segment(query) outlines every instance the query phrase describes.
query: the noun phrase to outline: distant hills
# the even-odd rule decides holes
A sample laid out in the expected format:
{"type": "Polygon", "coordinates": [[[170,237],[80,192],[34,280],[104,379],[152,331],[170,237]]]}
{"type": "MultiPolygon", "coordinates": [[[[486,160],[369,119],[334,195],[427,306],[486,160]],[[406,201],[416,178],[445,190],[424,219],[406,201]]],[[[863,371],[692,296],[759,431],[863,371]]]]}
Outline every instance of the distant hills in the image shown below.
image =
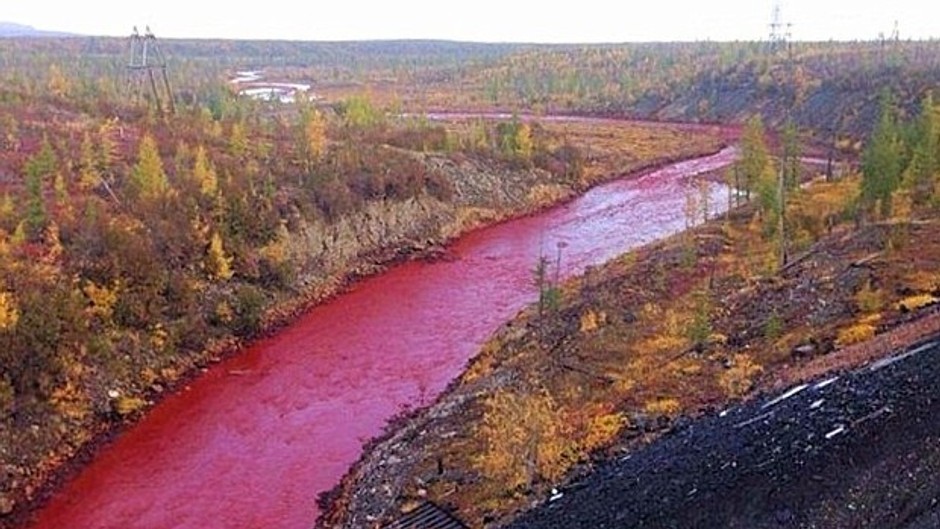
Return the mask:
{"type": "Polygon", "coordinates": [[[37,29],[31,26],[9,22],[0,21],[0,38],[23,37],[57,37],[76,36],[70,33],[37,29]]]}

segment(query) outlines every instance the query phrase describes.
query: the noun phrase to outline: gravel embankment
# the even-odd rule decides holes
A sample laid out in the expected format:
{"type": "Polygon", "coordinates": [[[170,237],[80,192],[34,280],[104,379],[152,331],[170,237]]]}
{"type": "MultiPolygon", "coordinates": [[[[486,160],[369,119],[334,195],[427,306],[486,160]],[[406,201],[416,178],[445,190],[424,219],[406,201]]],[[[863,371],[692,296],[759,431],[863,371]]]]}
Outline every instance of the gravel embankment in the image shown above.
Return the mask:
{"type": "Polygon", "coordinates": [[[825,528],[864,527],[915,529],[940,528],[940,335],[852,372],[832,375],[775,395],[765,396],[686,424],[642,450],[602,465],[597,471],[564,490],[562,496],[530,512],[509,526],[515,529],[583,528],[825,528]]]}

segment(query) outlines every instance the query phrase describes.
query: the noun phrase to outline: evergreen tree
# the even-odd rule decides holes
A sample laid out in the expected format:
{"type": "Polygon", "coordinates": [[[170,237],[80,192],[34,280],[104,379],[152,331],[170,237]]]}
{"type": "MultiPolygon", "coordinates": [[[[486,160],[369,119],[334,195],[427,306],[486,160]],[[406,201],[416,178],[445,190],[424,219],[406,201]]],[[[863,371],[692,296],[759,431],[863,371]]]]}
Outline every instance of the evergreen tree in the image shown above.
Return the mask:
{"type": "Polygon", "coordinates": [[[861,206],[870,212],[878,205],[883,218],[889,218],[892,212],[893,194],[899,186],[902,167],[902,144],[900,138],[892,100],[886,91],[881,98],[881,106],[879,119],[863,154],[862,163],[863,178],[861,185],[861,206]]]}
{"type": "Polygon", "coordinates": [[[28,160],[25,167],[26,176],[25,181],[27,196],[26,200],[25,227],[27,238],[32,241],[38,240],[45,228],[48,221],[44,192],[44,181],[54,175],[57,165],[56,156],[47,138],[44,138],[40,151],[28,160]]]}
{"type": "Polygon", "coordinates": [[[915,128],[912,157],[907,172],[907,180],[911,188],[913,202],[917,205],[925,205],[936,195],[935,182],[938,171],[938,133],[940,133],[936,124],[936,116],[932,96],[929,92],[923,99],[920,115],[915,128]]]}

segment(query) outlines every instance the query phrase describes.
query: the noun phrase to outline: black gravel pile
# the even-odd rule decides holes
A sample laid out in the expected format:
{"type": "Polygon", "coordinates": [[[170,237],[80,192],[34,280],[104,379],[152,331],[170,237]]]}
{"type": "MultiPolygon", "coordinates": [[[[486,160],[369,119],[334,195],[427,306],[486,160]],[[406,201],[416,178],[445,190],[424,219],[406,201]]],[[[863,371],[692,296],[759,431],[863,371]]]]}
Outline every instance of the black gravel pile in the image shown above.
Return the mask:
{"type": "Polygon", "coordinates": [[[540,507],[524,515],[510,526],[515,529],[608,528],[823,528],[864,527],[918,529],[940,528],[940,336],[859,370],[793,388],[784,393],[761,398],[687,424],[640,451],[606,464],[540,507]]]}

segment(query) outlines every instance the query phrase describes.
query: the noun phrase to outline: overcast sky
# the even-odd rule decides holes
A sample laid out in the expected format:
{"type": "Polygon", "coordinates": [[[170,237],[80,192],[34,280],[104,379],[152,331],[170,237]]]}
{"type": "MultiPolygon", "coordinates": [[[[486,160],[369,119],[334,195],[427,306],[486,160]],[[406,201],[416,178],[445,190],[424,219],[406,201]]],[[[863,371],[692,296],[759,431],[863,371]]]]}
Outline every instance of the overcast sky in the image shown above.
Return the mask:
{"type": "MultiPolygon", "coordinates": [[[[755,40],[766,39],[774,0],[671,0],[611,1],[589,0],[567,1],[470,0],[456,1],[380,0],[286,0],[265,2],[257,0],[0,0],[0,20],[30,25],[43,29],[89,34],[122,36],[129,34],[133,25],[150,25],[158,37],[313,40],[420,38],[480,41],[549,42],[608,42],[694,40],[755,40]]],[[[792,37],[803,40],[867,40],[890,34],[898,20],[901,38],[940,38],[940,0],[782,0],[783,19],[793,23],[792,37]]]]}

